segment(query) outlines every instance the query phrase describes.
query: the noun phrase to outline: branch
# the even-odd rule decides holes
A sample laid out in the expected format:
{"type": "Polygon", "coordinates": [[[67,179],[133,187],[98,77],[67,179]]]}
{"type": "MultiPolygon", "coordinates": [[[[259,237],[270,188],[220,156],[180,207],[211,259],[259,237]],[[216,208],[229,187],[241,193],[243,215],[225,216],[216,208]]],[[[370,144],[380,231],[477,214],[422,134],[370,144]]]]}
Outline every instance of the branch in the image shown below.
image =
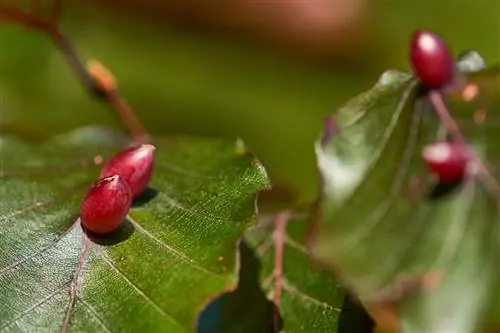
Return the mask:
{"type": "Polygon", "coordinates": [[[18,24],[27,28],[41,32],[50,37],[54,43],[60,50],[68,63],[80,81],[87,90],[96,97],[106,100],[109,106],[120,118],[125,127],[127,128],[136,144],[147,142],[149,135],[141,123],[136,116],[135,113],[118,91],[115,81],[111,74],[102,64],[95,62],[90,62],[88,71],[83,64],[69,40],[60,30],[56,22],[60,12],[60,2],[55,0],[51,12],[51,17],[48,19],[21,10],[5,4],[0,4],[0,23],[6,22],[18,24]]]}

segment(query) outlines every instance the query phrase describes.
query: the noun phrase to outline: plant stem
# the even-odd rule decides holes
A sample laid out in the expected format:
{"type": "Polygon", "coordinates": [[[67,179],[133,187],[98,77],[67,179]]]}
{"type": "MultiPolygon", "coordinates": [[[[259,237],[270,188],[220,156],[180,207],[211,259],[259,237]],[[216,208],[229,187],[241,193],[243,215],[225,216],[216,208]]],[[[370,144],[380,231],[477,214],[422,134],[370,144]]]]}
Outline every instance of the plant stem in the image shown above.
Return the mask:
{"type": "MultiPolygon", "coordinates": [[[[437,115],[441,122],[446,128],[448,132],[457,143],[465,144],[466,141],[459,128],[456,122],[448,110],[442,94],[439,90],[431,90],[429,93],[429,99],[434,108],[437,115]]],[[[486,190],[487,190],[497,203],[497,205],[500,205],[500,186],[495,178],[490,173],[485,165],[476,153],[472,153],[472,157],[473,173],[479,180],[486,190]]]]}
{"type": "Polygon", "coordinates": [[[286,230],[286,226],[290,216],[288,212],[282,212],[277,215],[275,228],[274,235],[275,251],[274,262],[274,279],[275,283],[274,294],[274,301],[276,308],[274,315],[274,329],[278,331],[280,324],[280,317],[279,308],[283,286],[283,264],[284,246],[284,242],[286,230]]]}
{"type": "Polygon", "coordinates": [[[83,64],[70,41],[60,30],[57,25],[56,21],[61,9],[60,2],[55,0],[50,19],[46,19],[37,15],[26,12],[14,7],[4,4],[0,4],[0,24],[3,22],[16,23],[25,27],[31,29],[47,34],[60,50],[68,63],[84,87],[95,96],[106,100],[111,108],[118,116],[131,135],[135,143],[145,143],[148,139],[149,135],[141,123],[136,116],[134,111],[126,102],[117,89],[107,89],[98,83],[98,79],[91,75],[83,64]]]}

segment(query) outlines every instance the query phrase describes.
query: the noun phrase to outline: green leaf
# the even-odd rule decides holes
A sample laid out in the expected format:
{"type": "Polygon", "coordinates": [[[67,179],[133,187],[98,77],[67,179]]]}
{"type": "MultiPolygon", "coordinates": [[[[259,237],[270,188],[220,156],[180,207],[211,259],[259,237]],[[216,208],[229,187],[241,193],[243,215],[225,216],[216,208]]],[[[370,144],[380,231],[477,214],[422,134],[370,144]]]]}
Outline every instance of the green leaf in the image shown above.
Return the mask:
{"type": "Polygon", "coordinates": [[[13,136],[5,136],[0,139],[0,226],[0,332],[62,331],[161,332],[193,332],[198,312],[210,298],[221,291],[234,288],[237,282],[236,240],[255,220],[255,194],[269,185],[264,168],[252,157],[238,153],[236,143],[224,140],[180,137],[155,139],[152,143],[157,146],[156,167],[149,192],[131,209],[129,219],[113,237],[92,240],[83,232],[77,218],[80,202],[86,189],[99,174],[99,157],[115,154],[126,141],[103,130],[83,129],[40,143],[25,142],[13,136]]]}
{"type": "MultiPolygon", "coordinates": [[[[366,306],[391,311],[401,319],[389,325],[400,325],[403,332],[442,332],[467,333],[500,321],[500,283],[498,267],[500,230],[498,199],[489,192],[479,180],[469,180],[454,188],[437,187],[433,177],[428,173],[420,155],[423,146],[446,136],[426,98],[408,75],[388,71],[374,88],[350,101],[333,116],[339,128],[334,134],[331,130],[316,145],[317,160],[323,183],[323,188],[318,217],[315,221],[310,244],[313,255],[338,275],[358,294],[366,306]]],[[[498,119],[500,107],[500,68],[479,70],[485,66],[475,53],[468,53],[466,59],[460,63],[461,69],[468,73],[469,84],[479,87],[479,95],[468,103],[460,92],[454,92],[448,99],[450,109],[468,142],[476,149],[494,177],[498,178],[500,170],[498,141],[500,130],[498,119]],[[486,123],[474,118],[487,109],[486,123]]]]}
{"type": "Polygon", "coordinates": [[[255,332],[264,333],[274,333],[278,331],[274,329],[274,320],[275,308],[274,303],[267,298],[260,286],[259,275],[261,267],[261,263],[252,250],[245,242],[240,242],[239,250],[240,266],[238,284],[237,288],[233,291],[226,292],[209,304],[201,313],[198,320],[197,333],[251,333],[255,332]]]}
{"type": "MultiPolygon", "coordinates": [[[[303,244],[305,231],[307,224],[303,218],[292,218],[288,221],[284,238],[284,246],[282,263],[283,275],[283,286],[279,309],[282,321],[283,331],[289,333],[302,332],[333,333],[337,332],[339,319],[345,294],[343,289],[326,271],[315,269],[311,265],[306,248],[303,244]]],[[[245,239],[261,262],[260,279],[261,286],[271,300],[275,292],[275,281],[273,273],[275,266],[275,244],[273,240],[273,224],[262,224],[246,232],[245,239]]]]}

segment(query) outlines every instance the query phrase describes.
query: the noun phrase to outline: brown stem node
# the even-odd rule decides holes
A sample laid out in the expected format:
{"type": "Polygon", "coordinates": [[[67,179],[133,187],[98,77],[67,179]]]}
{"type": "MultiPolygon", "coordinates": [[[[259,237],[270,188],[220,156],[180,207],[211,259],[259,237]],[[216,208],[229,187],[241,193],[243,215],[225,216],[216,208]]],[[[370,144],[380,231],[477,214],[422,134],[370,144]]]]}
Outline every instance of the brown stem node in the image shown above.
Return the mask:
{"type": "Polygon", "coordinates": [[[0,23],[15,23],[30,29],[44,33],[51,38],[60,50],[66,59],[68,63],[86,89],[94,95],[94,96],[104,98],[119,117],[124,125],[132,136],[135,144],[147,143],[149,135],[136,116],[133,110],[120,95],[117,89],[116,80],[109,70],[97,61],[90,61],[88,70],[83,64],[67,37],[62,33],[57,25],[57,19],[61,10],[60,0],[54,0],[51,12],[51,17],[47,19],[6,4],[0,4],[0,23]]]}

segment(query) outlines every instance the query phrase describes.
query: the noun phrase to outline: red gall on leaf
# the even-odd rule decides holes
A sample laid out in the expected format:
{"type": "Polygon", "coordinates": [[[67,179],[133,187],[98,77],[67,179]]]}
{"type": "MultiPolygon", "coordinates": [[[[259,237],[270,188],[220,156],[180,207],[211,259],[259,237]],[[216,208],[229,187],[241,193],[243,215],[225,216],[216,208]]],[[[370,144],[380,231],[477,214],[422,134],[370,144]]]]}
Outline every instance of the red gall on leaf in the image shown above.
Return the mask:
{"type": "Polygon", "coordinates": [[[152,175],[154,163],[154,153],[155,149],[154,145],[144,144],[126,149],[114,157],[105,165],[100,174],[100,178],[106,177],[114,175],[119,175],[127,184],[132,192],[133,198],[139,196],[145,189],[147,187],[152,175]]]}
{"type": "Polygon", "coordinates": [[[324,147],[339,131],[339,126],[336,122],[333,116],[329,116],[324,119],[323,133],[321,139],[321,143],[324,147]]]}
{"type": "Polygon", "coordinates": [[[432,89],[438,89],[448,84],[453,80],[455,72],[455,64],[454,59],[446,43],[439,36],[427,31],[416,31],[412,36],[410,50],[410,56],[413,69],[416,75],[425,87],[432,89]]]}
{"type": "Polygon", "coordinates": [[[428,145],[422,150],[422,156],[430,170],[436,174],[441,182],[458,182],[463,178],[467,167],[471,159],[471,154],[467,147],[461,144],[457,144],[445,142],[440,142],[428,145]]]}
{"type": "Polygon", "coordinates": [[[81,206],[80,213],[81,224],[90,231],[99,234],[109,233],[116,230],[125,219],[127,215],[132,202],[132,194],[128,185],[124,182],[120,176],[116,175],[108,177],[102,178],[96,181],[89,190],[86,195],[81,206]]]}

